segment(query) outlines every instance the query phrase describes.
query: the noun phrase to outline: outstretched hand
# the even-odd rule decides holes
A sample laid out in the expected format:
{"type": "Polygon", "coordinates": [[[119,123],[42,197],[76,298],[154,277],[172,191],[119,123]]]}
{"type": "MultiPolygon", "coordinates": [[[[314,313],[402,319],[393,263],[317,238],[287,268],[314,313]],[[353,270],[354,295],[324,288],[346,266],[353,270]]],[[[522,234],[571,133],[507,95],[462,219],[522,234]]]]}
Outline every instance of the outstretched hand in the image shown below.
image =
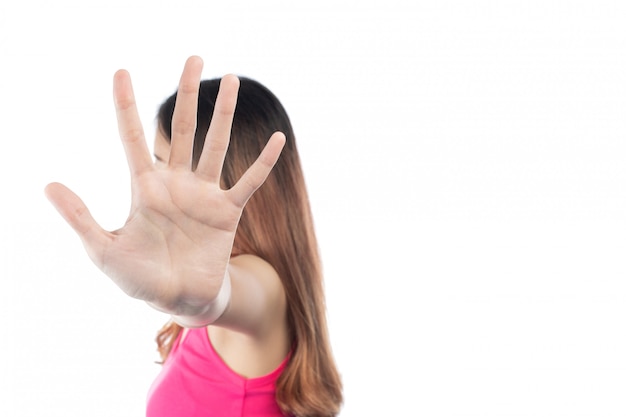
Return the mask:
{"type": "Polygon", "coordinates": [[[223,190],[220,186],[220,175],[229,140],[239,85],[237,77],[229,75],[222,79],[212,119],[197,169],[192,172],[191,161],[196,122],[198,92],[203,63],[199,57],[192,57],[187,60],[181,78],[172,123],[172,136],[169,160],[166,167],[156,167],[150,156],[137,110],[129,74],[122,69],[114,75],[114,98],[120,134],[130,168],[132,197],[130,214],[124,226],[113,232],[102,230],[78,196],[60,183],[51,183],[46,188],[46,195],[59,212],[81,238],[88,254],[95,264],[128,295],[148,302],[161,310],[176,314],[183,308],[198,306],[213,300],[217,295],[227,268],[238,223],[246,202],[265,180],[279,156],[285,141],[284,135],[278,132],[273,135],[257,160],[231,189],[223,190]]]}

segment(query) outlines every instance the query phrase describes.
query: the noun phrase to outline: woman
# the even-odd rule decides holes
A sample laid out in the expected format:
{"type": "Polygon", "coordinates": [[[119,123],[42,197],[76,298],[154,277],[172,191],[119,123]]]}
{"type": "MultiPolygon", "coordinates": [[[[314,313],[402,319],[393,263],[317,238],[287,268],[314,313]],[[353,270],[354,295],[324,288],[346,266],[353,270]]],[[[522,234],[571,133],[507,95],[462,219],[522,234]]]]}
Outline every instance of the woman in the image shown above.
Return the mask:
{"type": "Polygon", "coordinates": [[[270,91],[252,80],[239,80],[233,75],[200,84],[202,60],[191,56],[185,65],[177,94],[166,101],[159,111],[159,131],[155,140],[156,163],[152,163],[139,120],[128,73],[119,70],[114,77],[114,94],[120,132],[131,171],[132,209],[124,228],[108,233],[95,222],[78,196],[56,182],[46,187],[46,195],[82,239],[89,256],[125,293],[171,315],[173,320],[160,331],[157,340],[164,365],[149,394],[148,417],[222,416],[335,416],[342,400],[340,379],[333,360],[327,336],[320,266],[304,181],[290,123],[282,106],[270,91]]]}

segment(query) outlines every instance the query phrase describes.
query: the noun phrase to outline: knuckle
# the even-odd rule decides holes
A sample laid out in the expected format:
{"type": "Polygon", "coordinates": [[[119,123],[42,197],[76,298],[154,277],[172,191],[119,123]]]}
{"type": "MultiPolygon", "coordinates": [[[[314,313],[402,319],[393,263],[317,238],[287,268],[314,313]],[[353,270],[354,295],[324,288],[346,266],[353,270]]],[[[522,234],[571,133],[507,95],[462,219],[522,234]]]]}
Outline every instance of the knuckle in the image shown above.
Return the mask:
{"type": "Polygon", "coordinates": [[[260,186],[261,182],[257,176],[251,173],[251,174],[246,176],[242,179],[244,183],[245,188],[250,192],[250,194],[253,192],[260,186]]]}
{"type": "Polygon", "coordinates": [[[198,85],[194,83],[190,82],[181,82],[179,86],[179,93],[186,94],[195,94],[195,93],[198,89],[198,85]]]}
{"type": "Polygon", "coordinates": [[[230,118],[234,115],[234,111],[235,105],[234,103],[221,103],[215,107],[214,113],[222,117],[230,118]]]}
{"type": "Polygon", "coordinates": [[[226,142],[219,141],[215,140],[210,140],[205,143],[205,145],[206,149],[211,152],[220,153],[221,153],[226,151],[228,147],[228,143],[226,142]]]}
{"type": "Polygon", "coordinates": [[[118,109],[123,111],[131,108],[135,106],[135,101],[133,97],[131,96],[127,96],[129,97],[121,97],[117,98],[116,103],[118,109]]]}
{"type": "Polygon", "coordinates": [[[122,134],[123,139],[128,142],[135,142],[139,141],[143,139],[143,132],[141,128],[135,127],[129,127],[124,130],[122,134]]]}
{"type": "Polygon", "coordinates": [[[195,120],[189,119],[177,119],[172,125],[172,132],[176,134],[186,134],[191,132],[195,132],[196,124],[195,120]]]}

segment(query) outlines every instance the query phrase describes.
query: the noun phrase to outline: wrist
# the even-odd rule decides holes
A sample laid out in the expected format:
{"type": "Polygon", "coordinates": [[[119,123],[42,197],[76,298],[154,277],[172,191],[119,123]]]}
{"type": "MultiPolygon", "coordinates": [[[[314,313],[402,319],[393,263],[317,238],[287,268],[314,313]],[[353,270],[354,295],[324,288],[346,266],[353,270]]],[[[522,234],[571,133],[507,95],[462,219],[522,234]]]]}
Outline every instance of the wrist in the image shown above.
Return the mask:
{"type": "Polygon", "coordinates": [[[172,320],[183,327],[204,327],[213,323],[223,315],[229,305],[231,297],[231,279],[227,267],[220,288],[216,297],[199,312],[192,315],[184,314],[180,315],[176,314],[172,314],[172,320]]]}

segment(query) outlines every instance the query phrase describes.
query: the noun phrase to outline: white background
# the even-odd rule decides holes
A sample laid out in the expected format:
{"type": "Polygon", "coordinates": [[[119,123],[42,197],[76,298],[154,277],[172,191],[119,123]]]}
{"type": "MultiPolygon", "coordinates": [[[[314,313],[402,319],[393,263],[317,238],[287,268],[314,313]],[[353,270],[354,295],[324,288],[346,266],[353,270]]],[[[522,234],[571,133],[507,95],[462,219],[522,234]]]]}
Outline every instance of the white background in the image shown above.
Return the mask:
{"type": "Polygon", "coordinates": [[[104,2],[59,1],[3,2],[0,8],[1,227],[0,231],[0,416],[142,416],[148,387],[159,370],[153,337],[167,317],[124,295],[89,262],[78,239],[42,195],[46,183],[60,180],[80,194],[102,225],[112,230],[123,224],[129,203],[128,175],[111,100],[111,76],[119,67],[130,70],[148,137],[154,133],[154,114],[160,102],[174,91],[185,59],[193,53],[205,58],[205,79],[231,72],[255,78],[273,90],[287,108],[295,128],[307,178],[324,263],[332,344],[345,386],[345,405],[341,416],[626,416],[626,33],[626,3],[621,1],[431,1],[339,2],[237,1],[153,2],[108,1],[104,2]]]}

